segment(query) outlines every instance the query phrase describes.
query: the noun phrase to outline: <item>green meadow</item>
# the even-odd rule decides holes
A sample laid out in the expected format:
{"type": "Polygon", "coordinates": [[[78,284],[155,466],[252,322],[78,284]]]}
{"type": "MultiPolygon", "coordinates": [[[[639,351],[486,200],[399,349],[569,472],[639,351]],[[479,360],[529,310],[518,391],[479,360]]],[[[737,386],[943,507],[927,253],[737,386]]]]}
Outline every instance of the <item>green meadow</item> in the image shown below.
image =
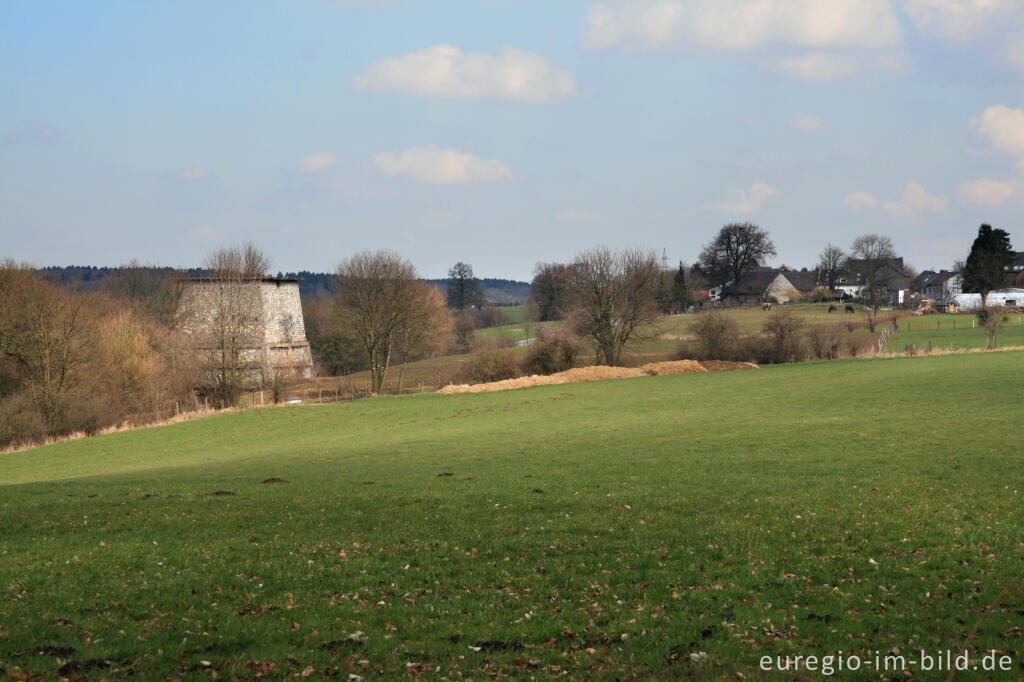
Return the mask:
{"type": "MultiPolygon", "coordinates": [[[[884,348],[885,352],[904,352],[912,345],[917,352],[926,351],[930,348],[934,350],[956,350],[982,348],[986,346],[988,338],[986,330],[978,325],[976,316],[971,314],[936,314],[918,317],[911,317],[901,320],[899,324],[899,331],[888,340],[884,348]]],[[[997,347],[1011,347],[1024,346],[1024,315],[1017,313],[1006,314],[1006,320],[997,336],[997,347]]]]}
{"type": "Polygon", "coordinates": [[[1006,679],[1024,676],[1024,583],[1024,451],[1020,446],[1024,396],[1024,352],[803,363],[747,371],[629,379],[478,394],[383,397],[339,404],[243,410],[185,423],[107,435],[0,456],[0,678],[91,679],[416,678],[621,679],[631,677],[773,677],[758,666],[762,656],[905,654],[908,670],[879,675],[897,680],[914,674],[917,651],[966,648],[974,658],[994,649],[1014,660],[1006,679]]]}

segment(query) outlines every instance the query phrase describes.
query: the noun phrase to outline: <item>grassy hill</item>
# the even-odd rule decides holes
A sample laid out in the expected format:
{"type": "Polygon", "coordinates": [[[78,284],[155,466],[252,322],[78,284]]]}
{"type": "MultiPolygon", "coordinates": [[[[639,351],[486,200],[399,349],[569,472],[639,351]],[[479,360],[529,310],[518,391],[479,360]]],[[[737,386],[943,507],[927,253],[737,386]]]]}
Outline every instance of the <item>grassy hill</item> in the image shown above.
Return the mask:
{"type": "Polygon", "coordinates": [[[1024,562],[1024,473],[1019,420],[1024,410],[1024,352],[775,365],[758,371],[641,378],[476,395],[389,397],[326,406],[253,409],[186,423],[63,443],[0,458],[0,675],[41,674],[112,679],[134,674],[144,679],[315,675],[516,677],[610,679],[630,676],[767,676],[757,666],[762,655],[905,653],[958,647],[972,633],[970,651],[998,650],[1024,662],[1019,632],[1024,588],[1016,579],[1024,562]]]}

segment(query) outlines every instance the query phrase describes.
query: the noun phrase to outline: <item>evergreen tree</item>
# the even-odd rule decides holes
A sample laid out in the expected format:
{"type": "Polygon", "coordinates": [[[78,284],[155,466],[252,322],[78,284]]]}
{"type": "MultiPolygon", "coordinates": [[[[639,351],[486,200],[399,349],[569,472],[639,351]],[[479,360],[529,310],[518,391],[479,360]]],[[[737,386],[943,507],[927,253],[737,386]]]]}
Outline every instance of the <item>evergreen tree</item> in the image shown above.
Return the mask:
{"type": "Polygon", "coordinates": [[[671,295],[672,308],[677,312],[681,311],[684,312],[689,308],[690,299],[685,265],[680,261],[678,269],[674,274],[671,295]]]}
{"type": "Polygon", "coordinates": [[[1014,255],[1008,233],[1001,229],[993,229],[989,224],[982,224],[965,263],[962,288],[966,292],[977,292],[981,294],[983,308],[985,307],[987,295],[990,291],[1003,288],[1006,282],[1006,267],[1012,262],[1014,255]]]}

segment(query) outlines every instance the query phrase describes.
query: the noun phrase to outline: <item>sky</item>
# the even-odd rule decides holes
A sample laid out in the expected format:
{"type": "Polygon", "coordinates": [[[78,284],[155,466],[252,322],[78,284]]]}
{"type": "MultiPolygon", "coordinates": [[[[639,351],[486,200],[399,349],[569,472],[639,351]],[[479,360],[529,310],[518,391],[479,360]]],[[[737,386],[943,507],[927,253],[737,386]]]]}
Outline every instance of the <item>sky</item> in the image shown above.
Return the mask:
{"type": "Polygon", "coordinates": [[[214,249],[251,240],[269,252],[275,271],[331,271],[344,258],[366,249],[392,249],[413,262],[424,277],[442,277],[455,261],[470,262],[478,276],[529,280],[537,262],[567,261],[591,246],[644,247],[690,263],[724,223],[751,222],[768,231],[779,252],[772,265],[813,266],[827,242],[846,248],[861,233],[883,233],[917,270],[947,268],[965,256],[981,222],[1008,230],[1017,249],[1024,249],[1024,3],[1019,0],[369,0],[105,0],[99,3],[9,0],[0,4],[0,257],[44,265],[118,265],[131,260],[178,267],[197,266],[214,249]]]}

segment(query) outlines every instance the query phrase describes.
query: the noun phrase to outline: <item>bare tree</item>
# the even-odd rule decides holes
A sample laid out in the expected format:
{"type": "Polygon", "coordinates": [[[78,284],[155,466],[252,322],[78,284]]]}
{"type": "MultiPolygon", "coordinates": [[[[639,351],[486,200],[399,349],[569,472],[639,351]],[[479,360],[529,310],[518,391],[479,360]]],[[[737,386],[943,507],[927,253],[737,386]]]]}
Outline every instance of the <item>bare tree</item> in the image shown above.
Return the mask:
{"type": "Polygon", "coordinates": [[[861,295],[869,307],[868,318],[870,331],[874,333],[879,308],[885,302],[886,286],[894,274],[893,263],[896,257],[893,242],[887,237],[876,234],[868,234],[857,237],[851,246],[851,259],[856,262],[850,266],[859,269],[865,285],[861,295]]]}
{"type": "Polygon", "coordinates": [[[655,297],[662,277],[656,254],[651,250],[631,249],[615,252],[605,247],[598,247],[578,254],[573,264],[572,285],[575,301],[580,313],[581,332],[592,337],[596,346],[596,360],[598,364],[616,365],[620,362],[622,350],[640,328],[653,324],[661,314],[655,297]]]}
{"type": "Polygon", "coordinates": [[[397,392],[401,394],[406,362],[418,355],[436,348],[452,328],[453,320],[439,291],[433,287],[421,281],[416,281],[413,285],[406,315],[399,325],[396,335],[396,346],[401,355],[397,392]]]}
{"type": "Polygon", "coordinates": [[[59,409],[62,396],[72,387],[76,369],[86,360],[85,337],[88,330],[83,309],[84,297],[37,278],[30,267],[7,260],[0,264],[0,353],[13,360],[18,369],[22,385],[28,392],[34,404],[47,421],[52,423],[59,409]]]}
{"type": "Polygon", "coordinates": [[[474,275],[472,265],[459,261],[449,270],[448,275],[450,282],[448,286],[447,297],[449,306],[461,311],[468,307],[478,306],[482,301],[479,281],[474,275]]]}
{"type": "Polygon", "coordinates": [[[821,273],[824,284],[829,290],[834,291],[838,272],[842,266],[846,258],[845,252],[841,247],[831,244],[827,244],[819,256],[818,267],[821,273]]]}
{"type": "Polygon", "coordinates": [[[365,252],[352,256],[339,264],[336,272],[337,312],[342,322],[355,332],[366,350],[370,362],[371,390],[375,393],[380,393],[389,364],[393,342],[408,319],[417,289],[418,277],[414,266],[391,251],[365,252]]]}
{"type": "Polygon", "coordinates": [[[174,326],[179,311],[183,287],[179,273],[169,268],[163,268],[152,265],[144,265],[135,258],[117,269],[116,274],[103,280],[104,287],[113,298],[124,303],[166,326],[174,326]]]}
{"type": "Polygon", "coordinates": [[[182,327],[201,356],[201,389],[213,399],[215,405],[222,407],[234,404],[247,383],[262,375],[263,365],[258,348],[261,340],[261,284],[270,264],[269,258],[251,242],[238,247],[222,248],[210,253],[203,265],[209,277],[189,281],[182,299],[182,327]]]}
{"type": "Polygon", "coordinates": [[[703,247],[699,259],[702,268],[708,275],[717,280],[716,284],[724,284],[730,281],[738,283],[751,268],[761,265],[769,258],[778,254],[766,231],[751,223],[733,223],[723,226],[714,239],[703,247]]]}

